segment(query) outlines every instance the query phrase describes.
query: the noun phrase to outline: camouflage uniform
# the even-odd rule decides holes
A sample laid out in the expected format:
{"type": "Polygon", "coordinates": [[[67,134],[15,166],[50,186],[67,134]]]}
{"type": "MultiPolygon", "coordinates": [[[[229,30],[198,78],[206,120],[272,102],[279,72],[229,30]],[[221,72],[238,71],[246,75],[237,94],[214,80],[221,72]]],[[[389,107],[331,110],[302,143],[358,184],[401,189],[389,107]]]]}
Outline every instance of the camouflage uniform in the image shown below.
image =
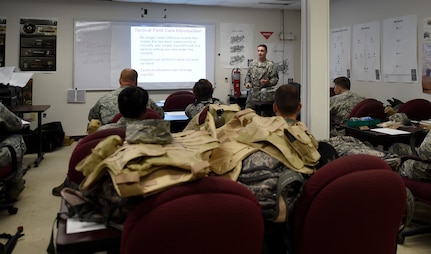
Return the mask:
{"type": "Polygon", "coordinates": [[[115,123],[109,123],[105,125],[100,126],[97,130],[109,129],[116,128],[126,128],[126,127],[128,123],[132,123],[138,121],[142,121],[140,120],[130,118],[122,117],[115,123]]]}
{"type": "MultiPolygon", "coordinates": [[[[119,113],[118,104],[118,96],[125,87],[121,87],[101,97],[93,107],[89,110],[88,120],[90,121],[93,119],[98,119],[101,121],[102,125],[107,124],[111,121],[116,114],[119,113]]],[[[147,107],[152,109],[156,111],[164,119],[164,113],[163,109],[158,106],[153,100],[149,98],[147,105],[147,107]]]]}
{"type": "MultiPolygon", "coordinates": [[[[403,163],[399,169],[400,175],[404,176],[410,179],[431,182],[431,166],[429,163],[425,163],[418,161],[408,160],[403,163]]],[[[431,132],[428,133],[422,142],[420,146],[416,148],[416,152],[421,159],[427,159],[431,158],[431,132]]],[[[410,145],[399,143],[395,143],[388,149],[390,152],[395,153],[401,156],[412,155],[412,151],[411,150],[410,145]]]]}
{"type": "MultiPolygon", "coordinates": [[[[20,118],[10,111],[0,102],[0,128],[1,132],[0,141],[1,139],[0,146],[5,145],[10,145],[15,148],[18,164],[18,168],[21,168],[22,159],[27,149],[23,138],[21,135],[17,134],[3,135],[8,132],[12,132],[22,130],[23,126],[20,118]]],[[[4,148],[5,149],[0,149],[0,167],[7,166],[11,161],[11,156],[8,149],[4,148]]]]}
{"type": "Polygon", "coordinates": [[[188,105],[185,110],[185,113],[189,119],[191,119],[196,115],[206,106],[210,104],[215,104],[217,105],[224,104],[223,101],[220,100],[216,98],[214,98],[204,101],[196,102],[188,105]]]}
{"type": "MultiPolygon", "coordinates": [[[[257,60],[253,60],[250,65],[247,73],[245,79],[245,83],[250,83],[251,85],[250,92],[249,90],[247,101],[246,108],[250,108],[255,109],[255,106],[249,101],[261,101],[261,89],[264,88],[273,87],[277,85],[279,78],[277,70],[274,65],[272,61],[267,60],[264,62],[260,62],[257,60]],[[260,83],[260,79],[265,78],[265,77],[270,79],[270,84],[265,86],[260,83]]],[[[269,99],[265,98],[265,101],[269,101],[269,99]]]]}
{"type": "MultiPolygon", "coordinates": [[[[365,98],[358,95],[348,90],[340,94],[330,97],[330,119],[331,123],[346,123],[351,112],[354,107],[360,102],[365,99],[365,98]]],[[[331,125],[331,137],[336,136],[340,136],[345,135],[345,130],[337,130],[331,125]]]]}
{"type": "Polygon", "coordinates": [[[322,142],[326,142],[334,147],[340,157],[355,154],[366,154],[375,156],[380,158],[384,160],[392,169],[392,170],[396,171],[400,164],[401,160],[398,154],[386,151],[382,151],[355,138],[350,136],[338,136],[336,137],[332,137],[328,139],[321,140],[322,142]]]}

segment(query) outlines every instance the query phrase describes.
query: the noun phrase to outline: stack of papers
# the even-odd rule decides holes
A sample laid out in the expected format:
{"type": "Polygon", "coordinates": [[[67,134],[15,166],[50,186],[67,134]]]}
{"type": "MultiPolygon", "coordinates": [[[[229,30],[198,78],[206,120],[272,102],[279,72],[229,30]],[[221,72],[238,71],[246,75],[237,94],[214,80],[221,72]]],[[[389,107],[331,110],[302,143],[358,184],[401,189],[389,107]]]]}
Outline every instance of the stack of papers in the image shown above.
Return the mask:
{"type": "Polygon", "coordinates": [[[0,83],[2,84],[14,86],[25,87],[28,82],[32,77],[33,76],[33,72],[15,72],[15,66],[12,66],[8,67],[0,67],[0,83]]]}

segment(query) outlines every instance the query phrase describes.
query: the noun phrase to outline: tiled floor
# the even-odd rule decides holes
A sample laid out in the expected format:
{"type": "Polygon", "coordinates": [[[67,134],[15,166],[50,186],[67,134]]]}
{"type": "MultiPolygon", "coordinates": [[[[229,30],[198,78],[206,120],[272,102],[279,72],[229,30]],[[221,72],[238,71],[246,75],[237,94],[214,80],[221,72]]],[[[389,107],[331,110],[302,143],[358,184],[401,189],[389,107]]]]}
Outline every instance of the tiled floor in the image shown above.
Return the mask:
{"type": "MultiPolygon", "coordinates": [[[[19,209],[17,215],[9,215],[6,210],[0,211],[0,233],[6,232],[11,234],[15,233],[18,226],[23,226],[25,235],[19,239],[13,253],[19,254],[30,253],[34,254],[45,253],[48,245],[53,227],[54,219],[59,209],[60,203],[60,198],[51,195],[51,189],[61,183],[64,179],[67,170],[69,158],[72,151],[77,142],[69,146],[64,146],[51,153],[46,153],[45,158],[37,168],[31,168],[27,173],[25,177],[26,183],[26,187],[15,204],[19,209]]],[[[416,236],[406,238],[405,243],[398,246],[397,254],[427,254],[431,253],[431,233],[426,235],[416,236]]],[[[423,205],[417,205],[418,209],[431,218],[431,207],[423,205]]],[[[25,155],[25,164],[32,164],[36,155],[25,155]]]]}

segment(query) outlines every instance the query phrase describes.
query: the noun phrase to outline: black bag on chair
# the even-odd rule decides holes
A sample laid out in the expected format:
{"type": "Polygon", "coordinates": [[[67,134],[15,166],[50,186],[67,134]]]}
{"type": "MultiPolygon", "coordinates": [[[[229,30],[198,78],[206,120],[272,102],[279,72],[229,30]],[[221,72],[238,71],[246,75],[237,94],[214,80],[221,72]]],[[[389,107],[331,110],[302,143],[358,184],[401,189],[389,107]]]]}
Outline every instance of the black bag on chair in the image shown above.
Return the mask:
{"type": "Polygon", "coordinates": [[[50,152],[54,151],[57,147],[61,146],[63,142],[65,134],[64,130],[63,130],[61,122],[56,121],[41,125],[41,128],[36,128],[33,132],[31,136],[26,143],[27,147],[27,153],[35,153],[38,151],[39,143],[39,132],[42,131],[42,152],[50,152]]]}

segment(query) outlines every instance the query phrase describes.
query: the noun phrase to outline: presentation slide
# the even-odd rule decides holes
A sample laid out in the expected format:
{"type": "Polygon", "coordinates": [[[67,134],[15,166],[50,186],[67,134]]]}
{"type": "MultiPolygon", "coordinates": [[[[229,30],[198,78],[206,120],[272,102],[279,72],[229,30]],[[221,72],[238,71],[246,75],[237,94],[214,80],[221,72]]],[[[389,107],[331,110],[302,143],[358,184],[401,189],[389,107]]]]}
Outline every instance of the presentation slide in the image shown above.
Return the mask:
{"type": "Polygon", "coordinates": [[[138,70],[138,85],[148,90],[176,90],[181,89],[190,90],[196,81],[202,78],[208,79],[214,83],[215,31],[215,25],[164,23],[148,23],[101,21],[75,21],[74,70],[74,87],[78,89],[93,90],[112,90],[118,87],[118,79],[122,69],[130,67],[138,70]]]}
{"type": "Polygon", "coordinates": [[[131,66],[139,72],[139,83],[176,82],[195,82],[201,78],[206,77],[206,40],[204,27],[191,28],[187,27],[141,27],[131,26],[131,66]]]}

